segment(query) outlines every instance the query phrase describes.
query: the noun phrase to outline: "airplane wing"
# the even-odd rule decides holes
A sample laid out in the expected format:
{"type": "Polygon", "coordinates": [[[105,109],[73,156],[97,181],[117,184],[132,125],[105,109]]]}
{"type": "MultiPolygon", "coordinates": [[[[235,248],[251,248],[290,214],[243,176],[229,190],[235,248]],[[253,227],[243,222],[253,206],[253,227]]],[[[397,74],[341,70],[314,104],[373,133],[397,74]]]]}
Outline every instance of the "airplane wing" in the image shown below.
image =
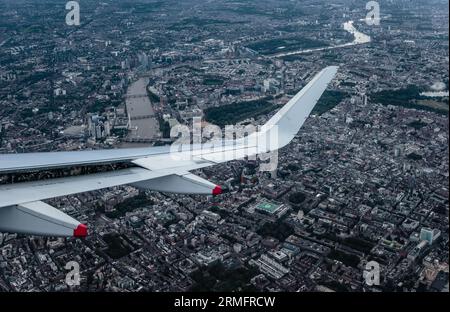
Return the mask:
{"type": "Polygon", "coordinates": [[[0,175],[25,175],[38,172],[67,170],[71,168],[119,165],[118,169],[91,173],[87,168],[82,174],[24,182],[11,181],[0,185],[0,231],[49,236],[85,236],[87,231],[84,225],[57,209],[46,204],[41,200],[122,185],[131,185],[145,189],[174,193],[218,195],[222,190],[219,186],[193,174],[190,171],[229,161],[276,150],[288,144],[294,137],[337,72],[337,66],[330,66],[321,71],[298,93],[273,116],[260,130],[242,138],[216,146],[210,144],[190,145],[188,150],[175,150],[169,146],[159,147],[85,151],[40,153],[8,154],[0,155],[0,175]]]}

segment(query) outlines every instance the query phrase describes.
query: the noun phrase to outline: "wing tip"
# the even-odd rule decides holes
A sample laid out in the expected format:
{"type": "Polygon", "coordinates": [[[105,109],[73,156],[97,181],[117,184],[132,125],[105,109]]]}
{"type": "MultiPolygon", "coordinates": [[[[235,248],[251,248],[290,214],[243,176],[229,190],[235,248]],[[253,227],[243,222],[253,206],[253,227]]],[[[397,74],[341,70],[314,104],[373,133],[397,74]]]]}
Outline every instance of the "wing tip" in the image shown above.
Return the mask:
{"type": "Polygon", "coordinates": [[[212,195],[215,196],[222,194],[222,188],[218,185],[216,185],[214,189],[212,191],[212,195]]]}
{"type": "Polygon", "coordinates": [[[73,236],[79,238],[83,238],[87,236],[87,226],[83,224],[79,224],[74,230],[73,236]]]}

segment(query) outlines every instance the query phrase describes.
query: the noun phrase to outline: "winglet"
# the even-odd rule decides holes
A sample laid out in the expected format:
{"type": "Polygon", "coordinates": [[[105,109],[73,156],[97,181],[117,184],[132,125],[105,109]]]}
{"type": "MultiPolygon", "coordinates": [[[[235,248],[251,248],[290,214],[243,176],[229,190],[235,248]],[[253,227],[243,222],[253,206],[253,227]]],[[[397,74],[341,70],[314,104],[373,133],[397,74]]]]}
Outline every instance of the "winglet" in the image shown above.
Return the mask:
{"type": "Polygon", "coordinates": [[[74,231],[73,236],[79,238],[86,237],[87,235],[87,226],[83,224],[80,223],[74,231]]]}
{"type": "Polygon", "coordinates": [[[207,148],[201,150],[201,159],[218,163],[269,152],[277,150],[283,147],[292,141],[310,114],[316,104],[329,84],[335,76],[338,70],[338,66],[329,66],[320,71],[309,83],[290,100],[265,124],[261,127],[260,131],[252,133],[244,138],[226,142],[220,151],[216,151],[207,148]]]}
{"type": "Polygon", "coordinates": [[[85,237],[87,234],[87,227],[68,215],[57,209],[41,201],[37,201],[0,208],[0,231],[36,235],[64,237],[85,237]]]}
{"type": "Polygon", "coordinates": [[[285,105],[265,124],[261,127],[261,132],[267,134],[275,128],[277,133],[278,141],[273,147],[281,148],[289,143],[296,135],[326,89],[328,85],[335,76],[338,70],[338,66],[329,66],[320,71],[314,78],[285,105]]]}

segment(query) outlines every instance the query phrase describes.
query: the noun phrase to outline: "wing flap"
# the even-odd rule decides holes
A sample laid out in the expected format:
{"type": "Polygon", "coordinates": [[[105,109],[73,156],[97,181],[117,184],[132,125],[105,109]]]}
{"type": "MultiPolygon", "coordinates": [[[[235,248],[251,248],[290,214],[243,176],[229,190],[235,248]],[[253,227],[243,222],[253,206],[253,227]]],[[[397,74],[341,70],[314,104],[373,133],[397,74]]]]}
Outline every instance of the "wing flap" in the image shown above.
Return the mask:
{"type": "Polygon", "coordinates": [[[161,177],[149,180],[133,183],[132,185],[140,188],[163,192],[183,194],[193,194],[216,195],[220,194],[222,191],[221,187],[211,182],[189,172],[184,172],[186,173],[171,174],[161,177]]]}
{"type": "Polygon", "coordinates": [[[190,152],[184,152],[182,153],[170,153],[163,155],[150,156],[133,160],[132,163],[141,167],[152,171],[169,170],[173,170],[178,168],[182,168],[182,171],[186,171],[198,169],[208,166],[213,165],[207,161],[199,159],[195,159],[190,152]]]}
{"type": "Polygon", "coordinates": [[[264,133],[272,131],[276,129],[278,140],[276,145],[280,148],[288,144],[295,136],[306,120],[331,81],[333,80],[338,70],[338,66],[330,66],[325,68],[315,75],[313,79],[285,105],[261,128],[261,132],[264,133]]]}
{"type": "Polygon", "coordinates": [[[3,185],[0,186],[0,211],[4,207],[23,203],[36,201],[84,192],[97,190],[120,185],[129,184],[140,181],[159,177],[167,174],[167,172],[155,171],[151,171],[141,168],[133,168],[109,172],[87,175],[54,179],[3,185]]]}
{"type": "Polygon", "coordinates": [[[57,209],[41,201],[34,202],[17,205],[0,208],[0,231],[26,234],[33,235],[56,236],[69,237],[83,237],[87,235],[87,227],[78,221],[57,209]]]}

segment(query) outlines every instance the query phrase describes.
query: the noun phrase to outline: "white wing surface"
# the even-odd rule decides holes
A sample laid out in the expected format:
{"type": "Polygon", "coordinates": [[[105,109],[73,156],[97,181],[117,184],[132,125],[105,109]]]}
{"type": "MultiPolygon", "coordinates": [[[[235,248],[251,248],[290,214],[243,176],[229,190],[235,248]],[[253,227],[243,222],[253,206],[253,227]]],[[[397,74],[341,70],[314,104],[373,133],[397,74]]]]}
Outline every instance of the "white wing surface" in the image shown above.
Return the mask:
{"type": "Polygon", "coordinates": [[[288,144],[294,137],[337,72],[338,67],[330,66],[321,71],[299,92],[272,117],[260,130],[246,137],[214,147],[207,145],[191,145],[189,151],[173,151],[169,146],[144,148],[64,152],[9,154],[0,155],[0,175],[15,173],[25,174],[36,171],[55,170],[80,166],[99,166],[119,164],[127,164],[127,168],[98,173],[94,173],[75,176],[40,180],[29,182],[12,183],[0,185],[0,231],[4,231],[38,235],[63,236],[83,236],[87,233],[85,227],[75,220],[41,201],[46,199],[127,184],[142,188],[166,192],[189,194],[211,194],[216,195],[221,193],[220,187],[188,172],[220,163],[276,150],[288,144]]]}

